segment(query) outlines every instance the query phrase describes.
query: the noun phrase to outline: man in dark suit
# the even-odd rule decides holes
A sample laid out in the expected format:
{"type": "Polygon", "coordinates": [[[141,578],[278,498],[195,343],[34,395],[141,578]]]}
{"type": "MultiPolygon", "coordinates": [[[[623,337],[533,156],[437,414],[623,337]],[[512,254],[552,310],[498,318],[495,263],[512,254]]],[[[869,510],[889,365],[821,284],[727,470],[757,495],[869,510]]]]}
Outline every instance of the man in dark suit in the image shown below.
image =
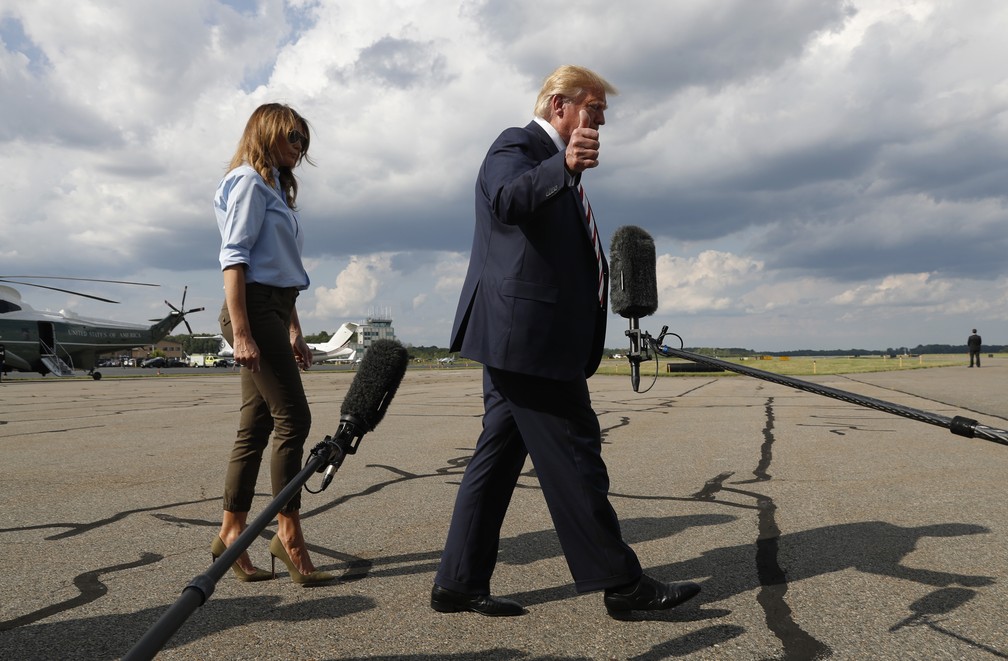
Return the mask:
{"type": "Polygon", "coordinates": [[[599,127],[605,123],[606,95],[616,90],[591,70],[565,65],[546,78],[536,104],[535,119],[523,128],[507,128],[492,145],[482,165],[476,185],[475,229],[470,261],[452,332],[451,350],[484,364],[484,428],[464,474],[431,597],[431,607],[440,612],[474,611],[485,615],[520,615],[525,609],[515,601],[491,596],[489,583],[496,563],[501,525],[527,455],[531,458],[578,592],[605,590],[604,603],[610,613],[671,608],[696,595],[700,589],[695,583],[662,583],[644,575],[635,553],[622,539],[618,519],[608,500],[609,478],[601,454],[600,426],[591,405],[587,381],[599,365],[605,340],[608,269],[589,210],[579,187],[582,172],[599,164],[599,127]]]}
{"type": "Polygon", "coordinates": [[[977,329],[972,329],[972,333],[968,338],[967,342],[970,360],[969,368],[974,366],[974,360],[975,358],[976,367],[980,368],[980,355],[982,343],[981,337],[977,333],[977,329]]]}

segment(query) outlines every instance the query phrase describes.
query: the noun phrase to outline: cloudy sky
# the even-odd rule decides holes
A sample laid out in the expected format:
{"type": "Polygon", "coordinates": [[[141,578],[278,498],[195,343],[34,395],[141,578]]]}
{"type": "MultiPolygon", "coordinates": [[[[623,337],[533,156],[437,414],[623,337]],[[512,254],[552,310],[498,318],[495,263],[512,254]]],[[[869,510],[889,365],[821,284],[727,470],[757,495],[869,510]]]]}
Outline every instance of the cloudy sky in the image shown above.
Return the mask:
{"type": "MultiPolygon", "coordinates": [[[[541,79],[559,64],[576,63],[595,69],[617,86],[603,130],[601,165],[584,178],[605,244],[620,225],[639,225],[655,237],[658,255],[659,311],[640,324],[655,333],[665,323],[691,346],[737,346],[763,350],[912,347],[920,343],[962,344],[973,326],[991,343],[1008,343],[1008,74],[1008,4],[1001,0],[642,0],[558,2],[551,0],[33,0],[0,0],[0,275],[39,274],[158,282],[160,289],[89,284],[83,290],[123,301],[117,306],[21,287],[24,300],[35,307],[135,322],[165,314],[164,298],[207,308],[189,319],[197,332],[214,332],[222,294],[212,197],[250,111],[265,101],[287,101],[311,121],[313,166],[302,167],[299,202],[308,237],[304,254],[313,284],[297,304],[305,332],[332,331],[343,321],[390,312],[399,338],[409,344],[446,346],[471,243],[473,183],[485,150],[503,128],[528,123],[541,79]]],[[[611,316],[607,346],[624,347],[626,320],[611,316]]]]}

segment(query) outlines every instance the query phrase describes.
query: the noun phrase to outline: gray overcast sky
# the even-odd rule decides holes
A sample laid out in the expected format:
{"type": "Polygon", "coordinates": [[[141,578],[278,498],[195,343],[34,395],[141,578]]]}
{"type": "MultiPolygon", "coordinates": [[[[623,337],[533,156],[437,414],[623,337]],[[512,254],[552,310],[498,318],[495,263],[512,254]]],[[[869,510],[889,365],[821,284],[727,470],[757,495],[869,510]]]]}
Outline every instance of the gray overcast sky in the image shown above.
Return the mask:
{"type": "MultiPolygon", "coordinates": [[[[741,346],[760,350],[912,347],[919,343],[963,343],[973,326],[991,343],[1007,343],[1008,304],[1008,149],[1007,4],[1002,0],[671,0],[667,1],[439,0],[311,1],[0,0],[0,274],[29,273],[157,282],[160,290],[91,284],[84,289],[124,301],[119,307],[22,287],[26,303],[130,322],[163,316],[165,298],[207,307],[190,319],[196,331],[214,332],[222,295],[212,197],[250,111],[265,101],[289,102],[312,122],[312,165],[299,170],[311,287],[298,301],[305,332],[333,331],[341,322],[388,310],[404,343],[446,346],[471,243],[473,184],[485,151],[502,128],[528,123],[540,82],[557,64],[576,63],[595,69],[617,86],[603,130],[601,165],[584,178],[605,244],[619,225],[639,225],[656,237],[660,310],[640,324],[655,333],[665,323],[691,346],[741,346]]],[[[625,347],[625,320],[612,315],[607,347],[625,347]]]]}

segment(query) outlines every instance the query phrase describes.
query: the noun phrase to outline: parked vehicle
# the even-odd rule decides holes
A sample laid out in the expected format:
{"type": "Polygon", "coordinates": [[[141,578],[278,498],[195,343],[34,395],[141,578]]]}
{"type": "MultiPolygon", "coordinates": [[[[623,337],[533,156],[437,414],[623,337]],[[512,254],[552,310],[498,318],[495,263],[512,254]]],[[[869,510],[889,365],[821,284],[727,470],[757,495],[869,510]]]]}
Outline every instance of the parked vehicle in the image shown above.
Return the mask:
{"type": "Polygon", "coordinates": [[[216,359],[216,356],[212,354],[198,353],[189,355],[188,360],[189,367],[209,367],[213,366],[216,359]]]}

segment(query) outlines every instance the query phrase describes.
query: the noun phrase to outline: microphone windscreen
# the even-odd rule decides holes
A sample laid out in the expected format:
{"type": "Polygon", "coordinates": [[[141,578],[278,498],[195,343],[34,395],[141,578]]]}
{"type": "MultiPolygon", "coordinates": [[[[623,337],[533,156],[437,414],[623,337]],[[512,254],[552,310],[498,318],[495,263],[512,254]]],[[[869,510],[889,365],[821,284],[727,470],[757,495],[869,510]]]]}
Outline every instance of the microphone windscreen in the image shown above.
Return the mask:
{"type": "Polygon", "coordinates": [[[380,338],[371,344],[360,363],[357,373],[348,389],[341,407],[341,414],[353,416],[363,423],[367,431],[372,431],[382,419],[405,373],[408,363],[408,352],[398,341],[380,338]]]}
{"type": "Polygon", "coordinates": [[[628,225],[620,227],[615,231],[611,242],[610,255],[610,281],[611,285],[610,298],[612,311],[625,318],[639,318],[651,315],[657,310],[658,305],[656,271],[656,253],[654,241],[650,235],[640,227],[628,225]]]}

